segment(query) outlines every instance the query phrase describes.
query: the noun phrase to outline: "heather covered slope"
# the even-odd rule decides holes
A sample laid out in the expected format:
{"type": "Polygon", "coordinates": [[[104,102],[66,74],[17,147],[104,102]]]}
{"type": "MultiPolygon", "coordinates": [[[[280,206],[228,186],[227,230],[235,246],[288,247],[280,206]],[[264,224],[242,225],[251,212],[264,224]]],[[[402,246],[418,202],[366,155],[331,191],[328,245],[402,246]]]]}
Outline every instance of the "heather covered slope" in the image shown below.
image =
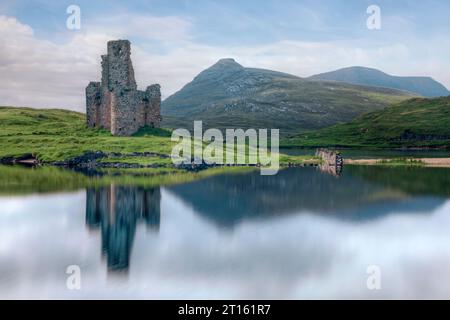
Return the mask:
{"type": "Polygon", "coordinates": [[[205,127],[230,128],[279,128],[282,135],[299,132],[300,130],[321,128],[348,121],[363,113],[381,109],[392,103],[398,102],[412,97],[412,94],[396,90],[352,85],[333,82],[324,82],[310,81],[291,75],[274,71],[243,67],[232,59],[222,59],[211,67],[203,71],[179,91],[162,102],[163,125],[170,127],[192,127],[193,120],[203,120],[205,127]]]}
{"type": "Polygon", "coordinates": [[[315,131],[306,132],[284,141],[282,145],[297,146],[324,146],[400,148],[407,147],[445,147],[450,148],[450,97],[442,97],[433,99],[419,98],[408,100],[388,108],[363,115],[350,122],[315,131]]]}
{"type": "Polygon", "coordinates": [[[426,97],[436,97],[449,95],[450,93],[442,84],[429,77],[407,77],[393,76],[372,68],[358,67],[349,67],[330,72],[315,75],[307,79],[323,81],[334,81],[360,85],[383,87],[407,91],[426,97]]]}

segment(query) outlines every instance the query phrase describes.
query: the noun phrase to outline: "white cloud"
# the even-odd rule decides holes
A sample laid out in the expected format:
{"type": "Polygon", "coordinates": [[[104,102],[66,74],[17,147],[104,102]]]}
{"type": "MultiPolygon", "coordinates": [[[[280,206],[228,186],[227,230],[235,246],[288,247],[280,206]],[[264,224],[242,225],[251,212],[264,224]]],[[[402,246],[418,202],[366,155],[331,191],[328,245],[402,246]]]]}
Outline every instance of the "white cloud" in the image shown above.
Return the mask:
{"type": "Polygon", "coordinates": [[[299,209],[289,215],[274,216],[270,219],[245,220],[231,229],[216,228],[188,203],[184,202],[172,191],[161,188],[161,225],[157,234],[138,225],[134,238],[129,270],[124,279],[107,271],[107,263],[102,255],[100,230],[85,228],[85,191],[81,190],[73,193],[26,196],[14,198],[0,197],[0,202],[7,210],[0,213],[1,254],[0,273],[0,297],[4,299],[30,298],[37,299],[109,298],[234,299],[336,299],[409,298],[413,299],[448,298],[450,274],[450,237],[448,230],[450,219],[450,201],[422,198],[417,201],[431,201],[432,209],[410,212],[409,206],[415,202],[408,201],[375,220],[357,222],[343,219],[339,216],[299,209]],[[74,263],[82,268],[82,290],[67,290],[65,269],[74,263]],[[382,270],[382,291],[366,290],[367,265],[377,264],[382,270]]]}
{"type": "Polygon", "coordinates": [[[367,39],[362,39],[349,41],[321,42],[281,41],[265,45],[239,46],[228,47],[207,45],[196,43],[190,34],[191,22],[175,16],[161,17],[123,15],[114,17],[99,17],[93,25],[82,26],[81,31],[71,33],[71,37],[66,42],[61,44],[36,37],[31,27],[22,23],[14,18],[0,15],[0,40],[3,46],[0,55],[0,105],[67,108],[80,111],[84,111],[84,89],[88,82],[100,79],[100,55],[105,53],[107,40],[131,37],[141,39],[132,45],[132,57],[138,85],[141,89],[152,83],[161,83],[164,98],[177,91],[201,71],[222,57],[232,57],[245,66],[265,68],[287,72],[301,76],[305,76],[353,65],[360,65],[378,68],[389,73],[401,75],[429,75],[450,86],[450,62],[446,58],[450,52],[449,39],[432,39],[426,46],[419,42],[396,43],[379,46],[367,39]]]}
{"type": "Polygon", "coordinates": [[[89,79],[96,76],[96,58],[101,52],[101,46],[109,38],[99,35],[76,35],[66,45],[60,45],[44,40],[39,39],[35,37],[32,29],[13,18],[0,16],[0,41],[4,44],[0,53],[0,105],[11,105],[45,107],[62,107],[74,109],[80,109],[83,91],[83,87],[89,79]]]}

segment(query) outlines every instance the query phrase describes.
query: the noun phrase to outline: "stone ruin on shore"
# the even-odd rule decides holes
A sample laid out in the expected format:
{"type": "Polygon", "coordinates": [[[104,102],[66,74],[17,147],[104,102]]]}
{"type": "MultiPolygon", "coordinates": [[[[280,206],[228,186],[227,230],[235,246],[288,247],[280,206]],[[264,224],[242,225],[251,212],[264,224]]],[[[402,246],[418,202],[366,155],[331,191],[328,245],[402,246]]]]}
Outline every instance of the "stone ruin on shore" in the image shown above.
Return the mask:
{"type": "Polygon", "coordinates": [[[159,127],[162,119],[160,113],[161,99],[160,84],[154,84],[148,87],[145,91],[137,90],[133,67],[130,56],[130,42],[127,39],[107,42],[107,54],[102,56],[102,69],[101,82],[90,82],[86,89],[86,105],[87,123],[88,127],[98,127],[109,129],[113,135],[124,136],[129,136],[136,132],[141,128],[146,126],[153,127],[159,127]]]}

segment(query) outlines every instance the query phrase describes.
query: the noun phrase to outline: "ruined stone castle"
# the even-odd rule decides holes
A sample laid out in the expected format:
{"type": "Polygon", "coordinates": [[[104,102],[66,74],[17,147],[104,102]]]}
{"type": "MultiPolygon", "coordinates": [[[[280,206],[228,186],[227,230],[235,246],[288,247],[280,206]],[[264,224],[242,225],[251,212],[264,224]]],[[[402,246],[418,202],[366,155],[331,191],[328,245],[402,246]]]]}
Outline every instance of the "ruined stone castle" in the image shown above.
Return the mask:
{"type": "Polygon", "coordinates": [[[159,127],[161,120],[160,110],[161,100],[160,85],[156,84],[147,87],[145,91],[137,90],[133,67],[130,56],[130,42],[127,40],[118,40],[107,42],[107,54],[102,56],[102,69],[101,82],[90,82],[86,89],[86,102],[87,124],[90,127],[98,127],[109,129],[113,135],[128,136],[134,133],[144,126],[159,127]]]}

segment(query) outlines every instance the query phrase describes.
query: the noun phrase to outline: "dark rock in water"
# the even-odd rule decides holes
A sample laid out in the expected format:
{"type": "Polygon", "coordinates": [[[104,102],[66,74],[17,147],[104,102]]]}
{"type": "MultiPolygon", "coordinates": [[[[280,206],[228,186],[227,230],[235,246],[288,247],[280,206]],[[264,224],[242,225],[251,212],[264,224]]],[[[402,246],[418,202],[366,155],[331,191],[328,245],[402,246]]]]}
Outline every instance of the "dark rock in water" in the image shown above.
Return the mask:
{"type": "Polygon", "coordinates": [[[100,151],[89,151],[80,156],[75,157],[66,161],[56,162],[53,163],[53,165],[61,166],[76,167],[90,167],[94,165],[98,159],[99,159],[103,158],[107,156],[107,154],[100,151]]]}
{"type": "Polygon", "coordinates": [[[14,158],[12,157],[4,157],[0,159],[0,164],[13,164],[14,162],[14,158]]]}
{"type": "MultiPolygon", "coordinates": [[[[129,154],[125,154],[125,156],[143,157],[154,157],[167,158],[171,157],[168,155],[159,153],[151,152],[133,152],[129,154]]],[[[122,155],[124,155],[123,153],[122,155]]]]}
{"type": "Polygon", "coordinates": [[[129,169],[127,168],[143,168],[144,166],[139,164],[133,163],[114,162],[106,162],[104,163],[97,163],[96,165],[97,167],[106,168],[129,169]]]}
{"type": "Polygon", "coordinates": [[[24,154],[24,155],[13,157],[5,157],[0,159],[0,164],[12,165],[13,164],[19,164],[29,166],[34,166],[39,164],[40,162],[39,161],[34,155],[30,154],[24,154]]]}
{"type": "Polygon", "coordinates": [[[102,163],[96,163],[96,167],[105,168],[115,168],[119,169],[142,168],[158,168],[163,166],[155,164],[150,164],[146,165],[135,163],[115,162],[104,162],[102,163]]]}
{"type": "Polygon", "coordinates": [[[215,166],[215,164],[208,164],[203,160],[201,160],[201,164],[199,159],[191,158],[190,162],[188,161],[175,165],[176,168],[185,170],[193,172],[196,172],[207,169],[211,167],[215,166]]]}
{"type": "MultiPolygon", "coordinates": [[[[81,155],[68,160],[51,163],[52,165],[73,168],[77,170],[88,170],[98,168],[113,168],[117,169],[144,168],[159,168],[165,166],[158,164],[145,164],[121,162],[120,161],[114,162],[114,160],[106,162],[100,162],[99,160],[106,158],[115,159],[113,158],[130,157],[154,157],[167,158],[171,156],[162,154],[150,152],[134,152],[126,154],[114,152],[109,154],[99,151],[89,151],[81,155]]],[[[195,164],[193,159],[191,164],[183,164],[177,167],[191,171],[197,171],[205,169],[209,166],[203,161],[201,165],[195,164]]]]}

